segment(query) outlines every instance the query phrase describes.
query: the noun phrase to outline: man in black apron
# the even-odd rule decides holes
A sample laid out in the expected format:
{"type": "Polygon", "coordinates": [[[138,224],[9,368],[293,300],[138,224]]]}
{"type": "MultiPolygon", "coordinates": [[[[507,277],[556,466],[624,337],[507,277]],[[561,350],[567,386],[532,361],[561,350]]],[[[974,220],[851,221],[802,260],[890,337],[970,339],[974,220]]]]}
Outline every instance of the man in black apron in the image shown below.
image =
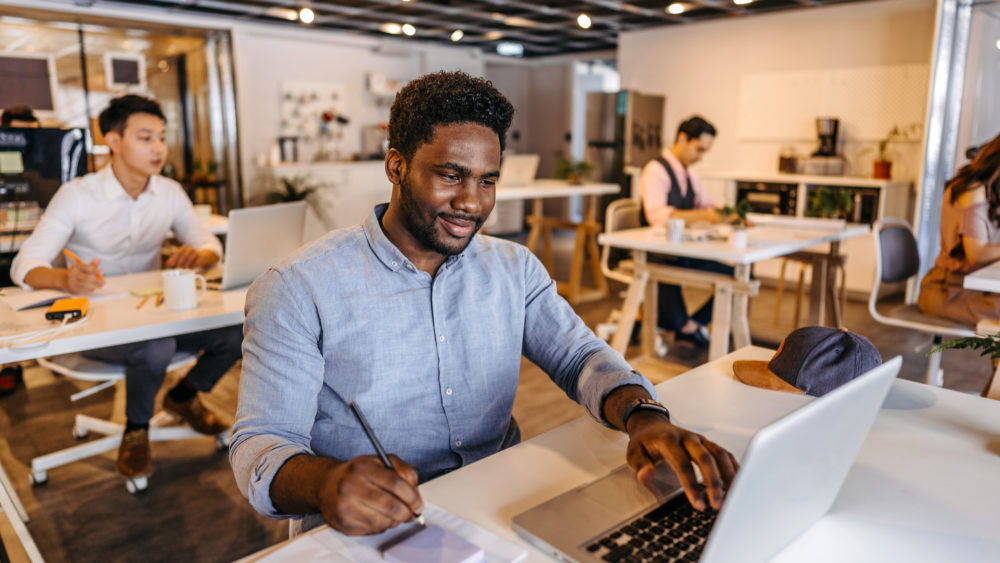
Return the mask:
{"type": "MultiPolygon", "coordinates": [[[[710,149],[716,134],[716,127],[699,116],[694,116],[681,123],[673,145],[644,167],[640,180],[643,207],[642,224],[665,227],[668,219],[684,219],[688,225],[699,222],[717,223],[721,219],[714,202],[705,192],[698,177],[690,168],[710,149]]],[[[707,350],[709,342],[706,326],[711,320],[712,306],[711,298],[689,317],[679,285],[659,284],[658,299],[658,327],[675,332],[675,341],[688,341],[707,350]]],[[[693,258],[651,255],[647,258],[650,262],[733,275],[733,268],[717,262],[693,258]]]]}

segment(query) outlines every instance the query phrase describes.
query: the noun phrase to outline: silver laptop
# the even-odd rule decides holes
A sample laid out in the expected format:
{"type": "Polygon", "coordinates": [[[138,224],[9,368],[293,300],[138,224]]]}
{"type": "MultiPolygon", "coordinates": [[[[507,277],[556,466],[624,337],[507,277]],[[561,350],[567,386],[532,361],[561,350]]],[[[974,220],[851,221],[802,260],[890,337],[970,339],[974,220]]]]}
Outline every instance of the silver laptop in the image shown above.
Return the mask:
{"type": "Polygon", "coordinates": [[[828,512],[900,368],[901,358],[897,357],[760,429],[752,438],[720,513],[693,511],[674,475],[666,469],[657,487],[670,493],[657,495],[637,483],[634,471],[626,465],[606,476],[568,492],[514,517],[512,526],[519,535],[543,551],[559,559],[575,561],[654,561],[753,562],[768,560],[828,512]]]}
{"type": "Polygon", "coordinates": [[[497,184],[504,187],[511,187],[524,186],[532,183],[535,179],[540,159],[539,154],[513,154],[504,156],[501,164],[500,173],[497,184]]]}
{"type": "Polygon", "coordinates": [[[220,288],[225,290],[247,286],[270,266],[292,253],[302,244],[305,221],[306,203],[300,201],[233,210],[229,214],[224,258],[220,288]]]}

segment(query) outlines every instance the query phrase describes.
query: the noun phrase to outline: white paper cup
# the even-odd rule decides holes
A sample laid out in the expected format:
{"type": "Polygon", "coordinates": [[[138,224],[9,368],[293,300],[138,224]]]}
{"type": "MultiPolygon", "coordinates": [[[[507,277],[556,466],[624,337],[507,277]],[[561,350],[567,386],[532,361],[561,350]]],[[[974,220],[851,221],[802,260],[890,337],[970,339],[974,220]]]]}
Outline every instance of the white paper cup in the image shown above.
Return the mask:
{"type": "Polygon", "coordinates": [[[729,236],[729,242],[732,247],[740,249],[746,248],[748,244],[748,235],[746,229],[733,229],[729,236]]]}
{"type": "Polygon", "coordinates": [[[683,233],[685,225],[684,219],[674,218],[672,219],[668,219],[667,230],[667,238],[669,242],[676,243],[681,242],[683,238],[683,233]]]}
{"type": "Polygon", "coordinates": [[[190,270],[180,269],[163,270],[162,276],[164,300],[168,309],[176,311],[195,309],[200,298],[204,296],[207,287],[205,277],[190,270]],[[201,284],[200,290],[196,287],[199,279],[201,284]]]}

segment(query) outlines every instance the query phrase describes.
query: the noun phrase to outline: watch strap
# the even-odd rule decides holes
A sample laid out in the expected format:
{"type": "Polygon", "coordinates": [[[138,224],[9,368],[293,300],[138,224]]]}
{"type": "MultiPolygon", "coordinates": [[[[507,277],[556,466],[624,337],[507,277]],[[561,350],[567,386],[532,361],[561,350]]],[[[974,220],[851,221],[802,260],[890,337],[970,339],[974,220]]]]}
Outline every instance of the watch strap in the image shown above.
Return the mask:
{"type": "Polygon", "coordinates": [[[623,429],[627,430],[628,419],[637,412],[642,411],[656,412],[665,416],[669,422],[670,418],[668,409],[659,402],[645,398],[640,398],[633,401],[626,409],[622,417],[623,429]]]}

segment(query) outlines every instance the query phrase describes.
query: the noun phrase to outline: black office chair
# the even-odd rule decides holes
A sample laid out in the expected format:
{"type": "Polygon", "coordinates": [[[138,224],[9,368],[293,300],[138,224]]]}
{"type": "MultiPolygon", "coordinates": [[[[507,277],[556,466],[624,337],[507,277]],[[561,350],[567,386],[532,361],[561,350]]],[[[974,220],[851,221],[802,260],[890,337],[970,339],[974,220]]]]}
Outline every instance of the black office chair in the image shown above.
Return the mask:
{"type": "MultiPolygon", "coordinates": [[[[876,307],[881,283],[905,282],[918,273],[920,264],[916,242],[909,224],[902,220],[893,218],[883,218],[874,225],[875,256],[876,260],[875,277],[869,301],[869,311],[874,320],[882,324],[919,331],[933,336],[933,346],[940,344],[944,336],[956,338],[974,336],[976,334],[964,325],[942,318],[923,314],[915,304],[902,304],[880,314],[876,307]]],[[[943,386],[943,373],[940,367],[940,351],[928,356],[926,375],[926,383],[939,387],[943,386]]]]}

